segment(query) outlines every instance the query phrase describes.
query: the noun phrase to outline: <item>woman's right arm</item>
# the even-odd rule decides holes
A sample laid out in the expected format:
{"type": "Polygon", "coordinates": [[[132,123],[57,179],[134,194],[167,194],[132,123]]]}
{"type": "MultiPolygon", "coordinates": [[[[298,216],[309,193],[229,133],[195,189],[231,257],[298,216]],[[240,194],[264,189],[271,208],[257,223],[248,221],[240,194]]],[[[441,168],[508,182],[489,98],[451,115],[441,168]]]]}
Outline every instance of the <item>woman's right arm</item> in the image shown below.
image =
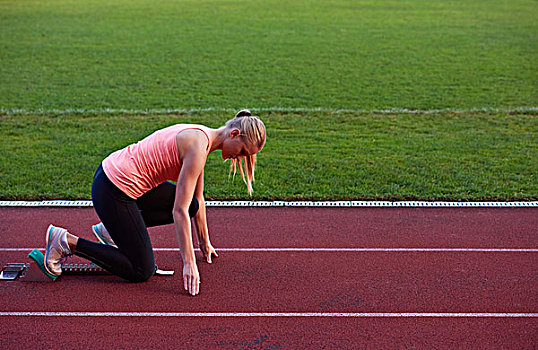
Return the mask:
{"type": "Polygon", "coordinates": [[[183,153],[182,166],[178,179],[176,187],[176,194],[173,212],[174,224],[183,262],[183,276],[184,288],[192,295],[198,294],[200,278],[196,263],[192,239],[191,223],[188,210],[194,194],[198,178],[202,172],[205,165],[206,157],[205,149],[206,145],[194,143],[187,151],[183,153]]]}

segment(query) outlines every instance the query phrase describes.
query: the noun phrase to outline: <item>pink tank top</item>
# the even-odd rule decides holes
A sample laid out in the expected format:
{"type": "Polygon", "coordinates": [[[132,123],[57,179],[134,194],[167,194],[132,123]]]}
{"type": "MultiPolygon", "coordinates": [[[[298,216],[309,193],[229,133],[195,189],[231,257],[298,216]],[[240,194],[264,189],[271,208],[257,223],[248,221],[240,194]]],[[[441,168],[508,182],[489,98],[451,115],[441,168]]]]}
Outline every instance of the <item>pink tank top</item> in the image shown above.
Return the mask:
{"type": "MultiPolygon", "coordinates": [[[[182,163],[179,157],[176,142],[176,135],[186,129],[193,129],[202,130],[210,142],[207,129],[201,125],[181,124],[177,124],[160,130],[155,132],[139,142],[117,151],[109,155],[102,163],[103,170],[109,179],[121,190],[131,198],[136,199],[151,189],[168,180],[173,181],[177,181],[182,163]]],[[[208,143],[207,151],[209,152],[210,146],[208,143]]]]}

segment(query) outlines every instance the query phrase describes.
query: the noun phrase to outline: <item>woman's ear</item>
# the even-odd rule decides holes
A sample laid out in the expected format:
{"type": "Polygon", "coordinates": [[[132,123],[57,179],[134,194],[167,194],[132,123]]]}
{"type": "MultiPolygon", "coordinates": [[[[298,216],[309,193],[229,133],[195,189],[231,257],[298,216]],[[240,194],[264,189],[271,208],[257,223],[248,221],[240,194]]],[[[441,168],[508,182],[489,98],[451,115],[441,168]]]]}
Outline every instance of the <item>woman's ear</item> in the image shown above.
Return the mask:
{"type": "Polygon", "coordinates": [[[232,139],[240,135],[241,133],[239,129],[236,128],[232,130],[230,134],[230,135],[232,139]]]}

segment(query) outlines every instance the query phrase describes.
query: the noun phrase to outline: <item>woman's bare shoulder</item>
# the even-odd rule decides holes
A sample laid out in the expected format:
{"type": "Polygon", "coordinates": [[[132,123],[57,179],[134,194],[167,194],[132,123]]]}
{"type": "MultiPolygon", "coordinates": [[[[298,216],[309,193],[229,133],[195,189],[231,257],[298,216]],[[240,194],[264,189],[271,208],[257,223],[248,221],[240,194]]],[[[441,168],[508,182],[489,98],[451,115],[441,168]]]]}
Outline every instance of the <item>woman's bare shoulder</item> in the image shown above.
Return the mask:
{"type": "Polygon", "coordinates": [[[207,149],[209,145],[209,141],[206,132],[200,129],[196,128],[190,128],[182,130],[176,134],[176,144],[180,155],[189,152],[196,152],[200,151],[204,153],[207,149]]]}

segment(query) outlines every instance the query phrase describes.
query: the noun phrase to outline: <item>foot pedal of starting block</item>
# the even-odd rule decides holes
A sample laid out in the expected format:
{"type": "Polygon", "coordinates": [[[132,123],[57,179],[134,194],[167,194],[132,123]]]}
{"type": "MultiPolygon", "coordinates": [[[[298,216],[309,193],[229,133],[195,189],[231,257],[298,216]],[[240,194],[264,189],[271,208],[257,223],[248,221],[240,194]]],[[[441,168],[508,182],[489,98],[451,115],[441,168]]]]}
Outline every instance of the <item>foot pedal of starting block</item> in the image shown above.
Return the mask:
{"type": "Polygon", "coordinates": [[[44,254],[37,249],[33,249],[28,255],[33,261],[29,262],[28,266],[21,276],[21,280],[29,282],[49,282],[54,281],[59,277],[49,273],[44,266],[44,254]]]}

